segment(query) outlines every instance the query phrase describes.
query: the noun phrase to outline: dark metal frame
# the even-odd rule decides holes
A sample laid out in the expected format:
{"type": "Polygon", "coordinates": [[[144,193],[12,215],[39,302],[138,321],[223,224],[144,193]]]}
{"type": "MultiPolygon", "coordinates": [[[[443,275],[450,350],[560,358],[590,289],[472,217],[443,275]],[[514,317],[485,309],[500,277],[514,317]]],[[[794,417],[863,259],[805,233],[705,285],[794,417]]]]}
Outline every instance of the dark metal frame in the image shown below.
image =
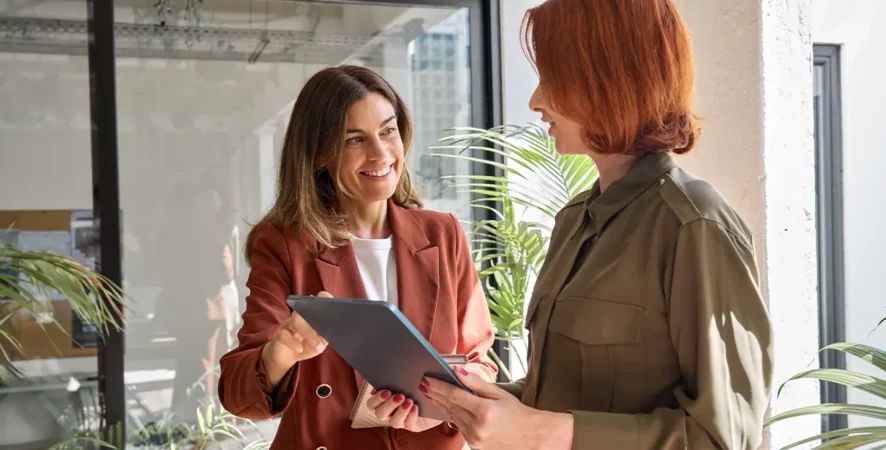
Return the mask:
{"type": "MultiPolygon", "coordinates": [[[[89,39],[88,56],[90,78],[90,109],[92,128],[91,136],[94,216],[100,227],[100,248],[97,266],[102,274],[118,285],[122,285],[121,218],[118,160],[114,30],[114,8],[112,0],[87,0],[87,19],[89,39]]],[[[124,374],[125,330],[111,328],[106,338],[99,341],[98,356],[99,393],[103,415],[102,420],[104,434],[114,426],[124,437],[126,412],[124,374]]]]}
{"type": "MultiPolygon", "coordinates": [[[[818,112],[820,119],[815,147],[818,253],[819,308],[820,347],[845,340],[843,233],[842,129],[841,106],[840,47],[836,45],[814,44],[814,65],[822,68],[823,77],[821,81],[822,108],[818,112]]],[[[834,383],[821,382],[821,403],[846,403],[846,387],[834,383]]],[[[820,363],[823,368],[846,368],[845,353],[828,350],[822,354],[820,363]]],[[[822,420],[822,432],[846,428],[848,424],[846,415],[823,415],[822,420]]]]}
{"type": "MultiPolygon", "coordinates": [[[[101,232],[100,271],[112,281],[122,284],[121,219],[117,127],[114,28],[114,6],[111,0],[87,0],[89,41],[90,103],[92,126],[93,197],[95,217],[100,220],[101,232]]],[[[388,0],[379,2],[347,0],[322,0],[327,3],[339,3],[463,7],[469,10],[470,51],[472,92],[472,121],[474,126],[488,128],[501,123],[502,118],[499,19],[500,0],[388,0]]],[[[124,372],[125,330],[113,330],[99,346],[98,367],[104,433],[115,426],[114,432],[125,436],[126,414],[124,372]]],[[[508,351],[496,342],[495,352],[508,364],[508,351]]],[[[489,165],[476,165],[473,170],[490,171],[489,165]]]]}

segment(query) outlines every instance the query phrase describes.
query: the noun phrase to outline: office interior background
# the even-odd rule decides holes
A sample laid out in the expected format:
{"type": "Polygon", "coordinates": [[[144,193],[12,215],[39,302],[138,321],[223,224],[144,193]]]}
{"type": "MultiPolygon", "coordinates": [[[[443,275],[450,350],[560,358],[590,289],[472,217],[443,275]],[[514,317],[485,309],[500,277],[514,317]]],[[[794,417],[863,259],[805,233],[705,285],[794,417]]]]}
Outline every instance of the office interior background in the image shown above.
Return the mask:
{"type": "MultiPolygon", "coordinates": [[[[378,1],[191,0],[0,0],[0,228],[9,229],[0,239],[21,249],[63,253],[105,273],[117,274],[132,301],[122,330],[102,342],[88,323],[79,322],[62,297],[47,298],[66,330],[41,329],[41,317],[19,317],[0,326],[25,344],[16,364],[25,375],[0,387],[0,449],[48,448],[81,430],[121,422],[129,434],[174,423],[195,427],[206,420],[217,359],[236,344],[249,270],[241,251],[247,231],[275,199],[276,162],[293,102],[307,77],[329,65],[356,64],[375,69],[398,89],[414,113],[416,133],[410,165],[429,208],[450,211],[465,221],[478,218],[469,194],[454,187],[448,176],[486,170],[486,166],[435,156],[433,147],[455,127],[536,123],[540,118],[526,107],[537,80],[519,45],[519,26],[524,12],[539,0],[394,0],[378,1]]],[[[886,166],[882,121],[886,114],[886,86],[883,82],[886,31],[874,25],[886,21],[886,2],[879,0],[677,0],[693,34],[698,79],[697,108],[704,120],[701,147],[679,163],[718,186],[746,219],[754,233],[776,335],[776,388],[793,374],[820,365],[877,373],[862,361],[818,356],[819,347],[846,340],[886,349],[886,329],[873,330],[886,311],[879,283],[885,275],[886,190],[878,186],[878,169],[886,166]]],[[[793,383],[771,401],[773,413],[827,401],[886,405],[873,395],[808,380],[793,383]]],[[[766,448],[778,448],[826,429],[880,422],[870,419],[807,416],[767,428],[766,448]]],[[[214,448],[260,447],[274,436],[276,421],[241,423],[234,439],[220,437],[214,448]]],[[[128,444],[129,448],[164,448],[162,443],[128,444]]],[[[501,357],[513,361],[522,356],[498,347],[501,357]]],[[[230,420],[215,405],[212,420],[230,420]]]]}

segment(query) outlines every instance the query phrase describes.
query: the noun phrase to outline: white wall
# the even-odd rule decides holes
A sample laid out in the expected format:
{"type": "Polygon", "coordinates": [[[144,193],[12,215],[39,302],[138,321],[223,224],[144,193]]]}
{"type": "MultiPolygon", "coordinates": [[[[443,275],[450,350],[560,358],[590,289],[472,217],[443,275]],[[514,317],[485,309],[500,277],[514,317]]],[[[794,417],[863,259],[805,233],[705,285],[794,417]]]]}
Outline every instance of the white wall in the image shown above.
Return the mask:
{"type": "MultiPolygon", "coordinates": [[[[846,341],[871,345],[882,349],[886,347],[886,326],[869,335],[874,326],[886,315],[886,297],[883,293],[882,281],[886,272],[882,257],[886,252],[886,238],[883,233],[886,226],[886,191],[879,182],[882,167],[886,167],[886,134],[882,123],[886,114],[886,84],[883,80],[886,73],[886,31],[881,25],[886,21],[886,3],[881,0],[814,0],[811,17],[812,37],[815,43],[839,44],[841,48],[842,90],[844,228],[846,341]]],[[[886,406],[886,401],[849,389],[848,402],[886,406]]],[[[854,357],[847,357],[847,368],[883,377],[882,373],[854,357]]],[[[875,420],[851,417],[850,425],[874,424],[875,420]]]]}

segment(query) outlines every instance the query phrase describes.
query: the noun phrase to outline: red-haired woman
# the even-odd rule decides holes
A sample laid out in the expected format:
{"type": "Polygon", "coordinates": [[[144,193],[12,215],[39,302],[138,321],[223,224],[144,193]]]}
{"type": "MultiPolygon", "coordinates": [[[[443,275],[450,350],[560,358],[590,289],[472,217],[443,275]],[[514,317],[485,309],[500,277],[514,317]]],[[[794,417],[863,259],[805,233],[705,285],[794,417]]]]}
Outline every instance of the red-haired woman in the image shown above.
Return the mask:
{"type": "Polygon", "coordinates": [[[424,380],[423,392],[447,410],[472,447],[488,450],[503,448],[586,449],[755,449],[761,442],[762,424],[768,403],[772,376],[771,322],[761,293],[751,233],[727,201],[709,184],[680,169],[670,154],[684,154],[694,147],[699,133],[693,109],[694,72],[689,33],[672,0],[549,0],[528,12],[524,21],[524,44],[541,78],[529,105],[548,123],[560,154],[588,154],[599,169],[599,180],[591,190],[578,196],[559,212],[546,261],[532,295],[527,318],[532,358],[526,379],[499,387],[462,373],[463,381],[476,395],[433,380],[424,380]]]}

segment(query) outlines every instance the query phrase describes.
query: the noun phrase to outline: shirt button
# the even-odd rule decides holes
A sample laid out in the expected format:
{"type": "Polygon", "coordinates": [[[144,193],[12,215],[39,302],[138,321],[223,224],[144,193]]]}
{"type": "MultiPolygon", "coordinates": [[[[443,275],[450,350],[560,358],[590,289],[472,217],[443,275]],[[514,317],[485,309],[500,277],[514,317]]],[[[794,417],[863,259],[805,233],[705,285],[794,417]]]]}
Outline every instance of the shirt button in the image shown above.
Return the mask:
{"type": "Polygon", "coordinates": [[[316,393],[319,398],[326,398],[330,396],[332,392],[332,387],[327,384],[323,384],[319,386],[318,386],[316,390],[316,393]]]}
{"type": "Polygon", "coordinates": [[[323,446],[320,446],[319,448],[318,446],[316,450],[327,450],[327,447],[323,446]]]}
{"type": "Polygon", "coordinates": [[[659,183],[660,185],[664,185],[665,183],[665,179],[663,178],[659,180],[659,183]]]}

